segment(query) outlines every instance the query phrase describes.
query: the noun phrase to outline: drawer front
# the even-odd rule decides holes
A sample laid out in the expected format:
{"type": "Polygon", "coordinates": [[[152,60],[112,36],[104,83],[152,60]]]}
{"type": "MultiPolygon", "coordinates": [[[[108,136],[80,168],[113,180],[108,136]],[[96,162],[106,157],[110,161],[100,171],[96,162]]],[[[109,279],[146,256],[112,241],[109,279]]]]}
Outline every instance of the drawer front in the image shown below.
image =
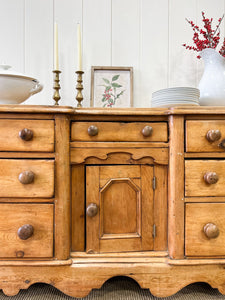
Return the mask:
{"type": "Polygon", "coordinates": [[[225,225],[224,221],[225,209],[225,203],[187,203],[186,206],[186,215],[185,238],[185,255],[188,256],[225,256],[225,225]]]}
{"type": "Polygon", "coordinates": [[[4,119],[0,119],[0,129],[1,133],[0,138],[0,151],[18,151],[41,152],[54,152],[54,120],[20,120],[4,119]]]}
{"type": "Polygon", "coordinates": [[[19,258],[42,257],[53,257],[53,204],[47,204],[0,204],[0,213],[2,217],[0,219],[0,258],[19,258]]]}
{"type": "Polygon", "coordinates": [[[0,197],[41,197],[45,197],[49,198],[54,196],[54,161],[52,160],[13,159],[0,159],[0,197]]]}
{"type": "Polygon", "coordinates": [[[131,123],[113,122],[73,122],[71,130],[71,140],[74,141],[126,141],[137,141],[144,142],[142,141],[161,142],[167,142],[168,138],[167,127],[167,123],[147,123],[135,122],[131,123]]]}
{"type": "MultiPolygon", "coordinates": [[[[225,148],[221,148],[219,145],[221,141],[225,139],[225,121],[216,120],[214,121],[186,121],[186,151],[189,152],[224,152],[225,148]]],[[[225,141],[223,145],[225,146],[225,141]]]]}
{"type": "Polygon", "coordinates": [[[225,196],[225,160],[185,160],[185,196],[225,196]]]}

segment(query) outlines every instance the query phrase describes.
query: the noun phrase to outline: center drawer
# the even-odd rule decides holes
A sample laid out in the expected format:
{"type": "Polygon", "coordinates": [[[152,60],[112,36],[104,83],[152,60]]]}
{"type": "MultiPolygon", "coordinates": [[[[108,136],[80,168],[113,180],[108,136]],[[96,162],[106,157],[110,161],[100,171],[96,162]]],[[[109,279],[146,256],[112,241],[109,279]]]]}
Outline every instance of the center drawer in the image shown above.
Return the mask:
{"type": "Polygon", "coordinates": [[[23,197],[27,198],[36,197],[44,197],[48,198],[53,197],[54,193],[54,160],[22,159],[0,159],[0,197],[23,197]]]}
{"type": "Polygon", "coordinates": [[[123,122],[73,122],[71,130],[71,141],[102,141],[111,142],[109,141],[140,142],[148,141],[155,142],[167,142],[168,138],[167,122],[152,123],[136,122],[131,122],[127,123],[123,122]]]}

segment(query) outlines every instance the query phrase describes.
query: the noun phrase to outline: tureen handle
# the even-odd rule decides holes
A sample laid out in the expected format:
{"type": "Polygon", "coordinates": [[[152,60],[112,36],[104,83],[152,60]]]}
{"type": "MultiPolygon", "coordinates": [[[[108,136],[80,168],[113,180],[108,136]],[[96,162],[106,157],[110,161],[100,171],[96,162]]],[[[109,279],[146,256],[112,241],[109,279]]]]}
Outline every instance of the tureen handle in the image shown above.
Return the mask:
{"type": "Polygon", "coordinates": [[[43,89],[43,85],[38,82],[37,83],[35,87],[31,89],[30,94],[33,95],[39,92],[43,89]]]}

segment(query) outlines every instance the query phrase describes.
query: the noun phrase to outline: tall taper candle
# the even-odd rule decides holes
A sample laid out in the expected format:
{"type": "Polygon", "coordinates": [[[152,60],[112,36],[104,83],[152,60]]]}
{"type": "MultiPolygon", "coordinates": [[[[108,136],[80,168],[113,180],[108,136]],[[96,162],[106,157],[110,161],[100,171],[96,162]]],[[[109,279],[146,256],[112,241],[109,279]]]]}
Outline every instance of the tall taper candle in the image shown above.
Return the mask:
{"type": "Polygon", "coordinates": [[[80,25],[78,22],[77,27],[77,39],[78,55],[78,71],[82,71],[82,54],[81,39],[81,32],[80,25]]]}
{"type": "Polygon", "coordinates": [[[54,28],[54,70],[59,70],[58,52],[58,26],[56,22],[55,21],[54,28]]]}

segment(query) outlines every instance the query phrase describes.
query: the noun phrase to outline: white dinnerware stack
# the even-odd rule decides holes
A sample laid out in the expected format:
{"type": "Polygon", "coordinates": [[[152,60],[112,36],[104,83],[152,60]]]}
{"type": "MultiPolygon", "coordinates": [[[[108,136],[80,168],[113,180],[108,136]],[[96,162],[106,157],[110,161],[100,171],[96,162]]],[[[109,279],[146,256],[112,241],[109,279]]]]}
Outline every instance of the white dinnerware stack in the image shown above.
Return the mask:
{"type": "Polygon", "coordinates": [[[199,89],[190,87],[173,87],[175,88],[170,88],[162,89],[157,91],[152,94],[152,107],[165,107],[184,106],[188,106],[193,105],[197,106],[199,105],[199,101],[200,93],[199,89]]]}

